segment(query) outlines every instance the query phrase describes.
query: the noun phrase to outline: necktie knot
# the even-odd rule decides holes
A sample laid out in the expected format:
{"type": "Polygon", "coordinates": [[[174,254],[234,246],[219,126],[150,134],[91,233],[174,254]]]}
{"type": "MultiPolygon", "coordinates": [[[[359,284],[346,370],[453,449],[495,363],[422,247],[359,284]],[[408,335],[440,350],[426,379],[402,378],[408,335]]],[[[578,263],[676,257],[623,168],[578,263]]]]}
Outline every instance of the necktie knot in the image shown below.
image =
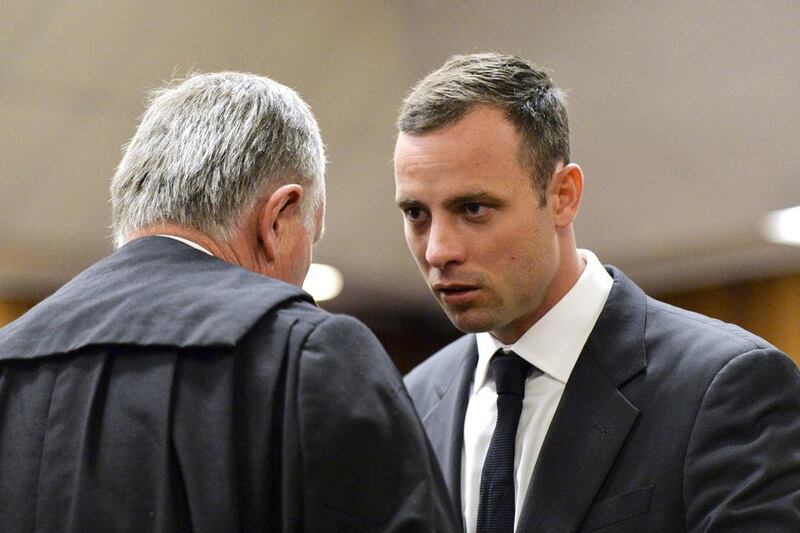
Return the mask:
{"type": "Polygon", "coordinates": [[[513,394],[524,397],[525,383],[529,371],[533,366],[524,359],[513,352],[509,351],[498,350],[491,360],[491,365],[495,381],[497,394],[513,394]]]}

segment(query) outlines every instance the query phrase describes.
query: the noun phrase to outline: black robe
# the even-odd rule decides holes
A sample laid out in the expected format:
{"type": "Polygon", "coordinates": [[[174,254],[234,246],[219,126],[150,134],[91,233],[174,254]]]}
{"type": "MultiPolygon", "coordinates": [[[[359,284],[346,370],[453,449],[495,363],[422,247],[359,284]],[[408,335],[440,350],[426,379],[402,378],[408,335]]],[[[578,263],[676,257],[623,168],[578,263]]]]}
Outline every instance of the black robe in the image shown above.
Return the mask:
{"type": "Polygon", "coordinates": [[[455,516],[433,453],[396,369],[373,335],[355,319],[322,311],[298,288],[230,265],[167,237],[137,239],[88,269],[18,320],[0,331],[0,530],[5,531],[453,531],[455,516]]]}

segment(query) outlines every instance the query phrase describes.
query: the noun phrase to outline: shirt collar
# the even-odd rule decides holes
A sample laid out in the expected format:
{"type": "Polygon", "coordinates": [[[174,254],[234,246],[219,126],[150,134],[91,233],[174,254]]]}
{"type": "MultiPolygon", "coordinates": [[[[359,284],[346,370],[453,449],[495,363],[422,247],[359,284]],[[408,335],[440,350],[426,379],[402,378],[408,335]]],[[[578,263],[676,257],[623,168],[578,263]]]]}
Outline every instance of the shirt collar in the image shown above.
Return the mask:
{"type": "Polygon", "coordinates": [[[213,254],[207,249],[191,240],[176,236],[167,234],[159,234],[156,236],[166,237],[171,239],[176,240],[196,249],[201,251],[209,255],[213,256],[213,254]]]}
{"type": "Polygon", "coordinates": [[[589,335],[593,328],[604,306],[614,281],[591,251],[579,249],[578,252],[585,262],[585,268],[575,285],[541,318],[534,324],[514,343],[510,345],[502,344],[488,332],[476,333],[479,358],[475,372],[473,392],[477,392],[486,381],[490,361],[493,354],[500,348],[511,350],[545,373],[562,383],[566,383],[589,335]]]}

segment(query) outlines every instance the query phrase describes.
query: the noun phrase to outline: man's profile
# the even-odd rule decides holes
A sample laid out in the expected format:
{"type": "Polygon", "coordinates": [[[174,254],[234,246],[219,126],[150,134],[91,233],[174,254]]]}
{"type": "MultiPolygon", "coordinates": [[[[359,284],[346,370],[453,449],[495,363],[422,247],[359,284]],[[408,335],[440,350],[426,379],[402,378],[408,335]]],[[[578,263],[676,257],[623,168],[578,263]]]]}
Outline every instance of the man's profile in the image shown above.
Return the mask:
{"type": "Polygon", "coordinates": [[[0,333],[0,529],[4,531],[451,531],[451,513],[434,455],[396,370],[373,335],[356,319],[324,313],[300,287],[311,260],[312,246],[322,232],[325,201],[325,158],[318,126],[309,108],[293,90],[263,76],[229,72],[195,75],[156,91],[110,185],[116,252],[87,269],[0,333]]]}
{"type": "Polygon", "coordinates": [[[397,205],[403,211],[405,238],[427,284],[450,320],[467,334],[439,351],[405,377],[407,385],[441,463],[466,532],[681,531],[800,531],[800,373],[792,361],[767,342],[737,327],[650,299],[618,269],[603,266],[591,251],[577,249],[573,223],[582,199],[583,171],[570,158],[568,117],[561,92],[544,71],[515,56],[488,53],[456,56],[418,83],[401,106],[394,160],[397,205]]]}

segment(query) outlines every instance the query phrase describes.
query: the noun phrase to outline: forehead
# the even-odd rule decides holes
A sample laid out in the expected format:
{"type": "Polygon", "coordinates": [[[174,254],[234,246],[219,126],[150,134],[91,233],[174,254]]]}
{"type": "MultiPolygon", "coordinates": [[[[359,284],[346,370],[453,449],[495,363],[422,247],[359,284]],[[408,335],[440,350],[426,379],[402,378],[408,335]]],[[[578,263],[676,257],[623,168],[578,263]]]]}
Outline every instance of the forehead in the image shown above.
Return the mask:
{"type": "Polygon", "coordinates": [[[529,182],[529,174],[521,165],[519,159],[519,137],[516,130],[499,109],[483,106],[471,111],[455,124],[435,131],[419,135],[401,133],[398,137],[394,155],[395,177],[398,195],[418,195],[426,193],[432,189],[491,188],[529,182]]]}

